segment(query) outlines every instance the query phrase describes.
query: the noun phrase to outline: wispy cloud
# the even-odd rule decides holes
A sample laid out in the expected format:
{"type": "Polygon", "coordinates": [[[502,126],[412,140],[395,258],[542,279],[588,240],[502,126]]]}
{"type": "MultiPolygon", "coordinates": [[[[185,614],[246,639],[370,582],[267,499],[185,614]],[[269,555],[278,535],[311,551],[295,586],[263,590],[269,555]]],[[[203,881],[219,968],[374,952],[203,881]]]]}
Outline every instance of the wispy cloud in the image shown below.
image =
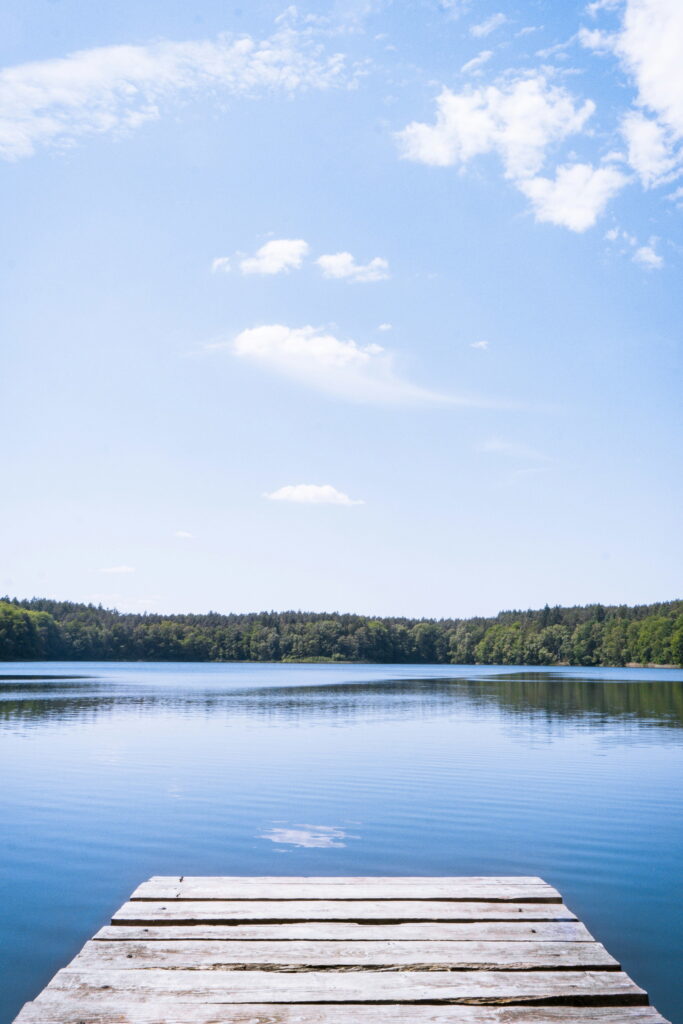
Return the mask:
{"type": "Polygon", "coordinates": [[[243,258],[240,263],[240,268],[243,274],[256,274],[273,275],[300,268],[304,257],[308,254],[309,246],[307,242],[302,239],[275,239],[268,242],[258,249],[254,256],[243,258]]]}
{"type": "Polygon", "coordinates": [[[481,443],[478,447],[479,452],[500,455],[520,460],[527,460],[537,462],[548,462],[552,461],[550,457],[532,447],[522,443],[507,440],[499,438],[491,438],[481,443]]]}
{"type": "Polygon", "coordinates": [[[343,340],[324,330],[310,326],[291,328],[282,324],[271,324],[245,330],[238,334],[230,346],[237,357],[247,360],[269,371],[279,373],[316,388],[355,402],[401,403],[422,402],[444,402],[450,399],[419,387],[403,379],[396,373],[392,354],[377,344],[362,345],[353,340],[343,340]]]}
{"type": "Polygon", "coordinates": [[[178,530],[174,532],[174,536],[179,539],[193,539],[193,533],[183,530],[178,530]]]}
{"type": "Polygon", "coordinates": [[[489,348],[489,344],[488,340],[481,340],[470,343],[470,347],[474,349],[481,350],[486,350],[489,348]]]}
{"type": "Polygon", "coordinates": [[[32,155],[39,147],[52,145],[67,146],[87,135],[127,132],[162,116],[163,107],[181,94],[205,92],[253,96],[270,92],[294,93],[305,89],[326,89],[345,81],[344,58],[338,54],[327,56],[308,34],[285,29],[264,41],[221,35],[214,39],[176,42],[166,41],[144,45],[114,45],[79,51],[66,57],[22,64],[0,70],[0,156],[10,160],[32,155]]]}
{"type": "Polygon", "coordinates": [[[231,262],[229,257],[219,257],[212,260],[211,269],[212,273],[229,273],[231,269],[231,262]]]}
{"type": "Polygon", "coordinates": [[[119,565],[117,566],[107,567],[100,570],[101,572],[109,574],[129,574],[135,572],[135,568],[127,565],[119,565]]]}
{"type": "MultiPolygon", "coordinates": [[[[582,26],[575,37],[582,46],[595,52],[601,54],[606,54],[613,51],[616,39],[616,35],[599,29],[588,29],[582,26]]],[[[574,36],[571,41],[574,42],[574,36]]]]}
{"type": "Polygon", "coordinates": [[[339,252],[335,254],[327,254],[319,257],[316,262],[321,269],[325,277],[340,279],[345,279],[356,282],[373,282],[388,279],[390,275],[388,261],[380,257],[376,257],[364,265],[357,263],[350,252],[339,252]]]}
{"type": "Polygon", "coordinates": [[[364,504],[363,499],[352,499],[345,493],[330,485],[299,484],[297,485],[286,485],[270,493],[264,495],[268,500],[304,504],[327,504],[347,506],[364,504]]]}
{"type": "Polygon", "coordinates": [[[493,50],[483,50],[476,56],[462,65],[461,70],[462,73],[471,73],[479,70],[490,60],[493,55],[493,50]]]}
{"type": "Polygon", "coordinates": [[[599,12],[606,10],[611,10],[616,8],[621,5],[622,0],[594,0],[586,6],[586,12],[592,17],[596,17],[599,12]]]}
{"type": "Polygon", "coordinates": [[[498,28],[507,23],[508,20],[505,14],[499,12],[492,15],[482,22],[475,25],[470,28],[470,34],[475,37],[479,38],[487,36],[498,28]]]}

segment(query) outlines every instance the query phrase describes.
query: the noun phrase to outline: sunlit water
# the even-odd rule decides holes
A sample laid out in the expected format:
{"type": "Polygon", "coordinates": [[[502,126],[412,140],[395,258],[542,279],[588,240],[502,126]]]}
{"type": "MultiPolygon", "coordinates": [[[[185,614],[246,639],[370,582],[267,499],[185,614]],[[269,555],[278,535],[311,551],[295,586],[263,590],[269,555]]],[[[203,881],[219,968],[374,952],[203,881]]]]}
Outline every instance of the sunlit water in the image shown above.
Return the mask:
{"type": "Polygon", "coordinates": [[[675,1024],[683,1024],[680,968],[683,951],[683,671],[302,665],[0,664],[0,909],[0,1019],[7,1022],[112,914],[141,880],[153,874],[266,874],[540,875],[563,891],[566,901],[675,1024]]]}

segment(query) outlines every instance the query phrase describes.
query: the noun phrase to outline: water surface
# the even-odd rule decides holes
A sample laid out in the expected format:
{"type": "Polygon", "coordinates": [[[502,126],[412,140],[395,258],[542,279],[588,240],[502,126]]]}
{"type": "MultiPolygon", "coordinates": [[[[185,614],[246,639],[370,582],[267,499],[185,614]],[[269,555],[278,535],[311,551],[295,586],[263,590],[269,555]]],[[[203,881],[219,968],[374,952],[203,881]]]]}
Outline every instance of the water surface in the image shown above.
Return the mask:
{"type": "Polygon", "coordinates": [[[153,874],[265,874],[540,875],[563,891],[566,901],[675,1024],[683,1024],[680,967],[683,950],[683,786],[683,671],[665,670],[396,666],[44,663],[0,663],[0,906],[0,1022],[8,1021],[111,915],[141,880],[153,874]]]}

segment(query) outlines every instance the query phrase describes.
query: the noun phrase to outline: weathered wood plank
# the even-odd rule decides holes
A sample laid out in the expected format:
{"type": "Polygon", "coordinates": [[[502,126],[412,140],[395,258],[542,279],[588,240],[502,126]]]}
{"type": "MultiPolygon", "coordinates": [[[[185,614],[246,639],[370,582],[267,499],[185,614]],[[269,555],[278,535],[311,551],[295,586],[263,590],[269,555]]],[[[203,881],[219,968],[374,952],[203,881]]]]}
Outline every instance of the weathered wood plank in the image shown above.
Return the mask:
{"type": "Polygon", "coordinates": [[[59,972],[48,986],[45,992],[68,991],[76,995],[90,995],[116,992],[124,1005],[129,1000],[170,997],[187,998],[199,1002],[252,1003],[258,1001],[296,1003],[345,1003],[360,1002],[413,1003],[428,1002],[504,1004],[547,1003],[614,1005],[647,1005],[647,995],[622,971],[463,971],[391,972],[379,971],[341,972],[333,971],[290,973],[259,971],[214,971],[147,969],[84,971],[67,968],[59,972]]]}
{"type": "Polygon", "coordinates": [[[621,1007],[508,1006],[504,1007],[453,1005],[361,1005],[253,1004],[227,1005],[154,999],[149,1002],[123,1003],[121,999],[100,994],[73,999],[70,993],[46,993],[36,1001],[25,1005],[14,1024],[668,1024],[653,1007],[645,1006],[621,1007]]]}
{"type": "Polygon", "coordinates": [[[354,899],[399,899],[522,902],[563,902],[558,891],[541,880],[525,879],[521,881],[501,878],[407,879],[378,878],[364,879],[333,879],[207,878],[189,877],[185,878],[153,878],[139,886],[132,895],[131,900],[239,900],[243,899],[274,900],[326,900],[347,899],[351,893],[354,899]]]}
{"type": "Polygon", "coordinates": [[[548,903],[511,903],[367,900],[308,901],[243,901],[130,901],[113,916],[112,923],[151,925],[166,924],[230,923],[343,920],[389,923],[409,920],[430,921],[449,921],[576,920],[575,915],[562,904],[548,903]]]}
{"type": "Polygon", "coordinates": [[[110,941],[243,940],[258,941],[265,940],[282,941],[289,940],[446,941],[536,941],[593,942],[593,937],[580,921],[514,921],[510,922],[484,921],[469,923],[433,922],[412,922],[388,925],[361,924],[354,922],[305,922],[285,924],[209,925],[127,926],[122,924],[103,927],[93,938],[98,941],[110,941]]]}
{"type": "Polygon", "coordinates": [[[471,941],[402,942],[398,941],[291,941],[212,942],[208,941],[142,942],[131,943],[90,941],[69,965],[72,969],[97,971],[105,969],[168,968],[213,969],[224,967],[235,969],[256,965],[278,966],[282,969],[384,967],[505,970],[554,969],[619,969],[619,963],[597,942],[574,943],[521,941],[516,943],[471,941]]]}
{"type": "Polygon", "coordinates": [[[563,904],[558,893],[539,878],[280,878],[154,878],[142,885],[112,920],[18,1017],[16,1024],[667,1024],[647,1003],[647,996],[563,904]]]}

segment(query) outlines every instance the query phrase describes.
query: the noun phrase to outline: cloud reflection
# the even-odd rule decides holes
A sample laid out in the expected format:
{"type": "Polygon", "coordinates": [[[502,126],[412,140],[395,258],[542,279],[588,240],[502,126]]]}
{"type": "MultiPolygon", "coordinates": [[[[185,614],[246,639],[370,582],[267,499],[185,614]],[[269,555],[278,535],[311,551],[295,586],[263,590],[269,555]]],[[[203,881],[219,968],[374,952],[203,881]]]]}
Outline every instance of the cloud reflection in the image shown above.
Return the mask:
{"type": "Polygon", "coordinates": [[[281,828],[271,828],[260,834],[259,838],[265,839],[277,843],[309,848],[337,848],[347,846],[342,840],[350,838],[358,838],[339,828],[333,827],[300,824],[281,828]]]}

